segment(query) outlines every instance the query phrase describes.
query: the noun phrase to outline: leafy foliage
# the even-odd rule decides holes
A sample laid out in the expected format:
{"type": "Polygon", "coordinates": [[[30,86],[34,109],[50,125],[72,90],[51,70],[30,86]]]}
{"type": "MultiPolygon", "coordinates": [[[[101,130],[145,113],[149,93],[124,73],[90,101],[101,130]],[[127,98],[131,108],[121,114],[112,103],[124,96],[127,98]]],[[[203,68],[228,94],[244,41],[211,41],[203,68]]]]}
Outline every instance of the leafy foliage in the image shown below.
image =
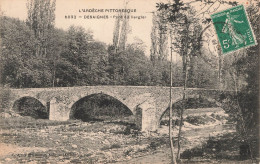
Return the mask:
{"type": "MultiPolygon", "coordinates": [[[[242,111],[242,115],[244,118],[245,122],[245,126],[248,131],[247,133],[257,135],[255,129],[254,131],[255,128],[258,124],[259,115],[258,111],[259,107],[259,73],[259,43],[258,45],[247,49],[246,55],[239,59],[236,64],[237,68],[236,68],[239,75],[244,75],[247,83],[247,85],[243,86],[240,91],[238,95],[238,101],[242,111]]],[[[256,21],[260,19],[259,8],[257,7],[251,6],[246,10],[248,10],[250,22],[252,23],[252,28],[254,29],[257,40],[258,44],[259,42],[260,34],[259,30],[260,26],[258,22],[256,21]]]]}
{"type": "MultiPolygon", "coordinates": [[[[128,44],[124,51],[116,52],[113,50],[113,46],[108,46],[103,43],[92,40],[93,36],[90,30],[87,31],[81,27],[72,26],[66,31],[54,28],[52,35],[49,37],[48,56],[36,56],[35,52],[37,47],[38,42],[34,34],[33,30],[28,27],[25,22],[12,18],[2,16],[0,18],[2,23],[0,26],[0,36],[2,39],[1,54],[0,58],[1,62],[1,84],[16,88],[33,87],[69,86],[96,85],[158,85],[169,85],[169,61],[158,62],[153,66],[151,61],[145,54],[145,47],[142,41],[138,39],[132,44],[128,44]]],[[[176,73],[174,85],[181,85],[181,77],[176,73]]]]}
{"type": "Polygon", "coordinates": [[[37,41],[37,44],[35,44],[36,48],[34,52],[36,56],[47,56],[51,54],[47,48],[48,47],[49,47],[50,40],[49,39],[53,32],[55,22],[55,18],[56,0],[50,1],[52,0],[31,0],[27,2],[27,11],[28,15],[27,20],[26,22],[28,26],[34,33],[34,35],[37,41]]]}
{"type": "Polygon", "coordinates": [[[2,112],[8,108],[8,104],[7,104],[9,97],[10,99],[10,94],[11,92],[9,87],[2,87],[1,85],[0,100],[0,112],[2,112]]]}

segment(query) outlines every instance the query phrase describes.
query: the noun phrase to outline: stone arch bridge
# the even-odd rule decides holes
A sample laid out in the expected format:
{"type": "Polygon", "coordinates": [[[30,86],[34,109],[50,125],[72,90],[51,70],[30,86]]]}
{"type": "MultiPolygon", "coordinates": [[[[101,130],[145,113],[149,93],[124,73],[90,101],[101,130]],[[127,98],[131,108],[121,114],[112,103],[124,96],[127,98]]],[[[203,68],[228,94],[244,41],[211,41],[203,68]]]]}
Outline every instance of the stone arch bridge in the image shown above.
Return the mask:
{"type": "MultiPolygon", "coordinates": [[[[22,98],[27,97],[31,97],[36,99],[42,103],[49,111],[49,120],[65,121],[69,119],[70,112],[72,107],[74,103],[87,96],[94,94],[98,94],[102,93],[113,97],[121,102],[130,109],[137,119],[136,120],[136,124],[139,125],[142,131],[152,131],[156,130],[159,126],[161,116],[169,106],[169,87],[147,86],[83,86],[79,87],[68,87],[46,88],[32,88],[14,89],[10,89],[10,93],[9,97],[8,102],[6,102],[8,108],[12,110],[14,103],[22,98]]],[[[187,95],[187,98],[202,98],[207,100],[211,102],[215,102],[219,107],[222,104],[218,102],[221,95],[232,94],[232,91],[224,91],[209,89],[188,88],[186,91],[187,95]]],[[[173,92],[173,104],[183,99],[183,88],[179,87],[173,87],[172,94],[173,92]]]]}

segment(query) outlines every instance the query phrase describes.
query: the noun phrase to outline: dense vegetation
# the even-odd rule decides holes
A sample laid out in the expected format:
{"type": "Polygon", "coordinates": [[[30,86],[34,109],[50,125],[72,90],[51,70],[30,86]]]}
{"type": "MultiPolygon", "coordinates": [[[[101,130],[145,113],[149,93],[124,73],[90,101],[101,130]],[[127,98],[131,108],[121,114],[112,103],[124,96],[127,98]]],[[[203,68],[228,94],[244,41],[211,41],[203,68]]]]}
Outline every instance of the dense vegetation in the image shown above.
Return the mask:
{"type": "MultiPolygon", "coordinates": [[[[220,100],[226,106],[222,106],[236,122],[238,135],[242,136],[249,148],[255,150],[250,150],[251,152],[258,149],[252,147],[253,143],[258,137],[258,132],[255,128],[257,125],[259,117],[258,111],[259,91],[259,45],[245,49],[223,56],[218,47],[215,51],[218,55],[218,59],[219,61],[218,66],[219,72],[218,70],[219,89],[232,89],[236,94],[225,97],[221,96],[220,100]],[[232,85],[234,87],[225,87],[232,85]],[[229,80],[227,83],[227,76],[229,80]]],[[[189,77],[198,71],[193,60],[195,57],[203,59],[205,55],[205,51],[203,54],[203,47],[199,43],[203,41],[196,33],[203,33],[210,25],[211,19],[203,18],[202,23],[205,27],[203,31],[201,24],[198,24],[196,19],[189,19],[196,13],[190,5],[179,0],[174,0],[173,3],[161,3],[157,4],[158,12],[164,12],[163,19],[166,23],[171,24],[173,29],[166,29],[178,33],[173,36],[181,39],[174,39],[173,45],[177,48],[177,50],[182,57],[183,67],[184,91],[190,82],[198,80],[199,76],[194,79],[189,77]]],[[[255,33],[257,41],[259,42],[259,20],[260,17],[259,12],[259,3],[248,5],[247,10],[250,22],[255,33]]],[[[181,117],[181,122],[179,128],[179,134],[178,143],[181,139],[182,115],[185,105],[180,109],[181,117]]],[[[212,7],[218,1],[205,1],[201,2],[212,7]]],[[[229,7],[238,5],[238,2],[230,3],[224,0],[222,4],[226,3],[232,5],[229,7]]],[[[180,159],[180,145],[178,144],[177,160],[180,159]]],[[[176,163],[174,153],[172,154],[172,163],[176,163]]],[[[251,157],[258,156],[258,151],[251,157]]],[[[185,93],[182,99],[185,100],[185,93]]],[[[173,146],[171,146],[171,150],[173,151],[173,146]]]]}
{"type": "MultiPolygon", "coordinates": [[[[61,29],[53,28],[48,38],[48,45],[44,55],[39,55],[37,49],[38,40],[31,28],[23,21],[5,16],[1,16],[0,35],[2,39],[1,46],[1,55],[0,59],[1,63],[1,85],[7,85],[14,88],[39,87],[56,87],[73,86],[96,85],[152,85],[169,86],[169,62],[166,60],[160,60],[152,61],[144,54],[144,45],[138,42],[127,45],[125,49],[120,51],[115,51],[114,45],[107,45],[104,43],[94,41],[91,31],[87,31],[81,27],[72,26],[66,31],[61,29]]],[[[217,86],[216,81],[212,76],[216,78],[217,74],[216,68],[210,67],[203,62],[197,59],[199,71],[195,76],[199,76],[196,84],[190,84],[189,87],[206,87],[213,88],[217,86]]],[[[174,86],[181,86],[183,82],[181,66],[181,62],[174,63],[174,86]]]]}

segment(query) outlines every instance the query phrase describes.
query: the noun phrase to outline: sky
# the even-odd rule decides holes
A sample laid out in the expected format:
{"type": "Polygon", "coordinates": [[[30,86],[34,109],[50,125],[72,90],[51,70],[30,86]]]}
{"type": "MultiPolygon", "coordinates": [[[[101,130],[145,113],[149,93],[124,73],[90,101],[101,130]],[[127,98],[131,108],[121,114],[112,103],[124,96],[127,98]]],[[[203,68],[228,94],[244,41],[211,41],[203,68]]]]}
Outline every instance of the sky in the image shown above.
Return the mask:
{"type": "MultiPolygon", "coordinates": [[[[124,8],[124,2],[127,0],[56,0],[56,16],[55,25],[57,28],[61,28],[65,30],[71,25],[82,26],[87,30],[89,29],[93,31],[94,39],[108,44],[112,43],[114,23],[115,19],[116,18],[112,18],[118,14],[115,12],[79,12],[79,10],[86,9],[120,9],[124,8]],[[84,15],[99,15],[101,16],[108,15],[109,19],[83,19],[84,15]],[[66,19],[64,18],[69,15],[74,15],[78,18],[74,19],[66,19]],[[83,18],[79,18],[80,15],[83,18]]],[[[156,3],[168,0],[128,0],[128,9],[136,9],[136,11],[130,15],[137,16],[143,16],[143,19],[130,19],[129,23],[131,27],[131,32],[128,37],[128,43],[134,42],[134,38],[136,37],[144,41],[146,45],[146,55],[149,56],[151,42],[150,37],[152,26],[152,12],[156,10],[156,3]]],[[[1,11],[7,16],[18,18],[21,20],[26,20],[27,15],[27,11],[26,6],[27,0],[0,0],[1,11]]],[[[228,6],[223,6],[216,11],[227,9],[228,6]]],[[[239,0],[241,3],[246,5],[247,0],[239,0]]],[[[200,4],[194,4],[197,8],[201,7],[200,4]]],[[[213,10],[212,12],[217,12],[213,10]]]]}

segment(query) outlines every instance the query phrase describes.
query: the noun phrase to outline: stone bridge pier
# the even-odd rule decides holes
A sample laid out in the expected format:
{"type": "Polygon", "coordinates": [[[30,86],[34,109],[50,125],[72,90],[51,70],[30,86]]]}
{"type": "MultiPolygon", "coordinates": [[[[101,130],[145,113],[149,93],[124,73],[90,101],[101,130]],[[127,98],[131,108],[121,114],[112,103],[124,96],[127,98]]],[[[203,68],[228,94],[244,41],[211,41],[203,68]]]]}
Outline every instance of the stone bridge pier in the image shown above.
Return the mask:
{"type": "MultiPolygon", "coordinates": [[[[155,99],[149,94],[145,94],[147,95],[138,96],[138,100],[136,97],[136,100],[130,102],[136,102],[134,103],[130,103],[126,101],[122,100],[120,101],[122,102],[130,109],[133,114],[135,118],[135,122],[138,127],[141,131],[155,131],[157,128],[157,124],[155,124],[156,120],[155,114],[156,112],[156,106],[155,99]]],[[[59,98],[54,97],[50,100],[49,113],[49,119],[51,120],[62,121],[66,121],[70,119],[70,115],[72,106],[79,100],[82,99],[79,97],[75,98],[68,102],[68,99],[62,99],[58,96],[59,98]]]]}
{"type": "MultiPolygon", "coordinates": [[[[147,99],[140,103],[134,105],[134,108],[130,109],[133,114],[135,117],[135,122],[141,131],[155,131],[157,128],[157,124],[155,124],[156,119],[155,115],[156,111],[156,107],[155,100],[152,96],[151,98],[147,99]]],[[[76,101],[75,100],[70,103],[68,103],[68,101],[55,98],[50,99],[49,114],[49,119],[51,120],[62,121],[66,121],[70,119],[70,116],[71,108],[76,101]]],[[[128,105],[129,104],[125,103],[129,106],[130,108],[131,104],[128,105]]]]}
{"type": "MultiPolygon", "coordinates": [[[[70,114],[72,110],[72,106],[77,102],[82,99],[92,95],[99,94],[104,94],[112,97],[118,100],[123,104],[131,111],[135,118],[136,124],[142,131],[155,131],[159,126],[161,116],[163,115],[166,109],[170,106],[169,101],[169,87],[144,86],[85,86],[81,87],[70,87],[48,88],[35,88],[13,89],[8,89],[8,98],[5,103],[7,104],[7,108],[11,111],[15,103],[25,97],[33,98],[37,100],[44,106],[49,110],[49,120],[65,121],[70,119],[70,114]]],[[[202,98],[215,103],[219,106],[222,104],[218,102],[220,95],[223,97],[223,95],[233,94],[233,91],[222,91],[218,90],[202,89],[191,88],[186,90],[187,98],[202,98]]],[[[173,98],[172,96],[173,104],[181,100],[183,96],[183,88],[173,88],[173,98]]]]}

